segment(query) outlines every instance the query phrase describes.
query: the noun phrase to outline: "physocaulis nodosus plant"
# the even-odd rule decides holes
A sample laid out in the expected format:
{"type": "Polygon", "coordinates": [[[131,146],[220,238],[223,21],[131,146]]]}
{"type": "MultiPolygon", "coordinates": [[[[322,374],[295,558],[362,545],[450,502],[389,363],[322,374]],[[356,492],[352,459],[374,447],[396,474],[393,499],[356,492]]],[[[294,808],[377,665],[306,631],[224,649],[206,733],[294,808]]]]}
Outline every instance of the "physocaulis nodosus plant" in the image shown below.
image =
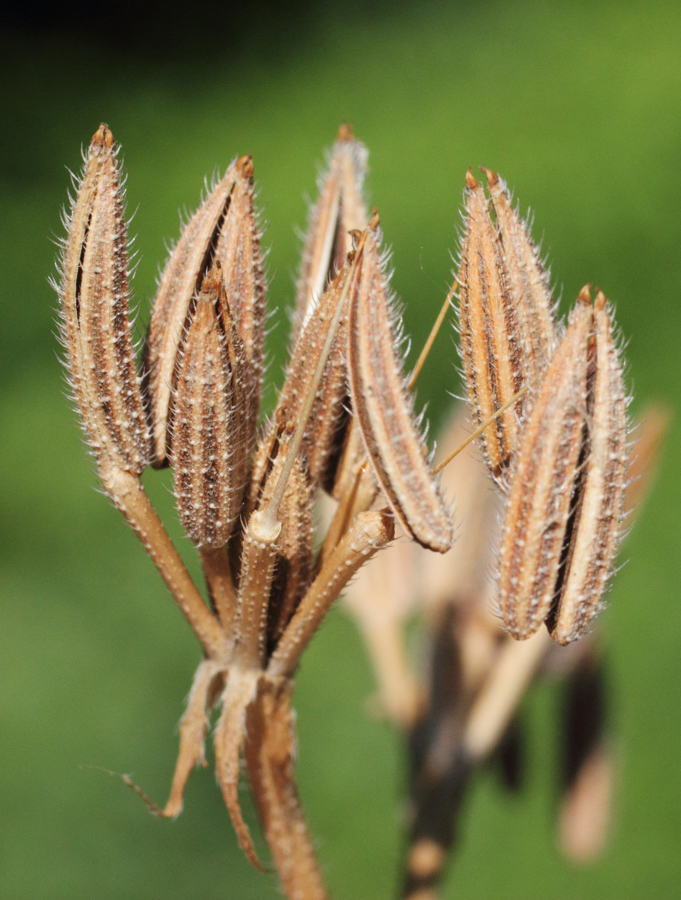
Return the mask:
{"type": "MultiPolygon", "coordinates": [[[[362,195],[367,153],[346,127],[340,130],[310,221],[298,285],[289,363],[274,413],[259,425],[265,310],[265,289],[250,156],[233,162],[187,223],[162,272],[141,361],[137,360],[130,324],[126,230],[117,146],[103,124],[92,139],[67,225],[61,268],[62,335],[71,384],[104,489],[138,535],[203,648],[181,728],[179,755],[169,799],[160,816],[178,815],[190,770],[204,761],[204,742],[212,709],[220,709],[214,735],[217,776],[241,846],[253,864],[259,864],[238,800],[239,765],[244,762],[268,844],[287,896],[309,900],[327,895],[297,797],[293,773],[292,682],[302,654],[327,611],[360,567],[400,532],[432,551],[446,554],[454,540],[453,514],[443,496],[413,409],[411,385],[401,371],[400,328],[392,300],[377,213],[369,217],[362,195]],[[201,560],[210,601],[204,602],[146,495],[140,477],[148,465],[173,468],[179,517],[201,560]],[[335,513],[319,541],[313,533],[313,503],[320,490],[335,498],[335,513]]],[[[537,251],[497,175],[487,172],[490,200],[469,172],[467,177],[465,238],[454,290],[460,297],[461,348],[473,419],[491,473],[506,499],[507,513],[500,553],[498,606],[505,627],[520,640],[546,624],[555,640],[566,644],[581,635],[599,606],[620,533],[626,472],[626,401],[608,306],[599,292],[594,305],[584,289],[564,331],[557,323],[537,251]]]]}

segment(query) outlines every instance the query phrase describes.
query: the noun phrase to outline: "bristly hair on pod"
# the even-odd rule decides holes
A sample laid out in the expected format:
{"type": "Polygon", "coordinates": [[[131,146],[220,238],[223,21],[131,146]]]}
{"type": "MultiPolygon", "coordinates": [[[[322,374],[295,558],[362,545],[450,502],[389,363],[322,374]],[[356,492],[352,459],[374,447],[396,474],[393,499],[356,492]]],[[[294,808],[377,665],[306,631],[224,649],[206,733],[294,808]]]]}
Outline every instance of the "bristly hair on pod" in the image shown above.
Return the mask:
{"type": "Polygon", "coordinates": [[[102,124],[93,137],[85,158],[83,174],[71,212],[65,217],[69,230],[60,262],[61,338],[67,353],[67,364],[73,391],[87,436],[101,469],[108,464],[139,475],[146,467],[149,455],[149,439],[138,374],[128,306],[129,302],[127,247],[123,194],[117,148],[108,127],[102,124]]]}

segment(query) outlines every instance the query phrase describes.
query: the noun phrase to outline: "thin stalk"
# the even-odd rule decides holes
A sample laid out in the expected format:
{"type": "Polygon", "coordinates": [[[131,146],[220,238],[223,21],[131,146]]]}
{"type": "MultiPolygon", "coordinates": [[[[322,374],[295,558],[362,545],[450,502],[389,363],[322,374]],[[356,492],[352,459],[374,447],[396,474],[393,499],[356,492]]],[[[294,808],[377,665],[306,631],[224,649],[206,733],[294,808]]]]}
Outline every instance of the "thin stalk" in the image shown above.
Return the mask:
{"type": "Polygon", "coordinates": [[[519,400],[528,390],[529,386],[525,385],[505,403],[491,416],[477,428],[456,448],[442,461],[433,469],[433,474],[437,474],[443,469],[457,456],[474,440],[500,416],[511,406],[519,400]]]}
{"type": "Polygon", "coordinates": [[[424,346],[418,359],[409,381],[408,388],[411,391],[423,367],[441,327],[456,290],[456,282],[450,289],[442,306],[424,346]]]}
{"type": "Polygon", "coordinates": [[[227,643],[219,622],[205,604],[167,533],[150,502],[138,476],[122,469],[100,466],[101,480],[116,506],[120,510],[135,532],[153,561],[179,607],[210,659],[226,659],[227,643]]]}
{"type": "Polygon", "coordinates": [[[229,559],[226,547],[215,548],[209,547],[202,547],[200,553],[202,567],[210,595],[223,630],[229,642],[234,643],[236,621],[237,599],[230,568],[229,559]]]}

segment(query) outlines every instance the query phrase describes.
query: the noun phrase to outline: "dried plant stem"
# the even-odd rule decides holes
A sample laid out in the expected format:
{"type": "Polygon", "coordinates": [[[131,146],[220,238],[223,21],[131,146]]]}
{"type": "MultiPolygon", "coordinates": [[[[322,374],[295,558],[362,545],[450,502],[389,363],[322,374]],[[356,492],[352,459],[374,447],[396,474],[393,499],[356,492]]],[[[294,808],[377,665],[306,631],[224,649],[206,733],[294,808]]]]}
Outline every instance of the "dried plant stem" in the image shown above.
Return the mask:
{"type": "Polygon", "coordinates": [[[456,288],[456,281],[449,291],[437,317],[429,335],[418,359],[408,383],[408,390],[412,390],[429,354],[449,308],[451,304],[456,288]]]}
{"type": "Polygon", "coordinates": [[[267,539],[268,535],[260,535],[257,529],[260,512],[256,511],[252,516],[244,539],[242,573],[239,595],[239,635],[235,651],[235,664],[245,668],[257,668],[261,666],[264,649],[263,640],[263,630],[267,615],[267,606],[273,579],[276,559],[276,542],[281,525],[272,539],[267,539]]]}
{"type": "Polygon", "coordinates": [[[464,752],[469,761],[476,762],[484,759],[495,749],[536,671],[548,650],[553,646],[550,636],[542,629],[526,641],[518,642],[511,638],[507,638],[468,715],[463,737],[464,752]]]}
{"type": "Polygon", "coordinates": [[[443,460],[434,468],[433,474],[437,474],[443,469],[471,443],[505,412],[508,408],[517,402],[527,391],[530,385],[527,385],[522,388],[507,401],[491,416],[478,427],[457,447],[443,460]]]}
{"type": "Polygon", "coordinates": [[[117,508],[121,511],[139,538],[172,594],[178,606],[198,638],[208,656],[213,659],[226,659],[227,647],[225,637],[218,621],[205,604],[146,494],[138,476],[122,469],[111,466],[100,465],[100,474],[102,482],[117,508]]]}
{"type": "Polygon", "coordinates": [[[259,810],[265,836],[272,853],[286,896],[292,900],[326,900],[328,894],[323,882],[313,844],[306,825],[295,785],[293,759],[294,726],[291,702],[293,682],[288,679],[272,681],[267,680],[257,699],[247,710],[245,758],[255,799],[259,810]]]}
{"type": "Polygon", "coordinates": [[[218,617],[223,630],[227,636],[229,641],[233,642],[235,631],[237,603],[237,599],[229,564],[229,559],[226,547],[215,548],[209,547],[203,547],[200,551],[201,561],[205,579],[218,617]]]}
{"type": "Polygon", "coordinates": [[[269,663],[268,670],[270,677],[291,676],[297,668],[300,657],[331,605],[347,583],[359,569],[376,551],[390,542],[394,535],[394,523],[389,510],[362,513],[356,518],[315,579],[283,634],[269,663]]]}

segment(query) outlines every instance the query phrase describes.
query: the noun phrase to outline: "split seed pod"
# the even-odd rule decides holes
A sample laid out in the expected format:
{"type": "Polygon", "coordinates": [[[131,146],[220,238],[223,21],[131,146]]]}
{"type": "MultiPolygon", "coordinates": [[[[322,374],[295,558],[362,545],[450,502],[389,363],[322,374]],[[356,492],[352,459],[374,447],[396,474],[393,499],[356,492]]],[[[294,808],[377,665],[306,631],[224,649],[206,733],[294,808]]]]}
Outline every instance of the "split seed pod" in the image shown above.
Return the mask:
{"type": "MultiPolygon", "coordinates": [[[[476,426],[482,425],[522,389],[534,387],[545,370],[554,344],[554,325],[547,279],[540,265],[537,251],[525,226],[511,206],[505,187],[496,174],[488,173],[490,193],[497,218],[496,225],[492,220],[484,190],[469,170],[466,179],[466,227],[458,276],[460,305],[459,312],[461,351],[469,399],[476,426]]],[[[529,408],[529,393],[508,408],[482,433],[480,440],[490,472],[501,488],[505,488],[505,474],[520,442],[522,417],[529,408]]]]}
{"type": "Polygon", "coordinates": [[[362,191],[367,169],[368,151],[363,144],[355,139],[350,128],[345,125],[340,128],[337,139],[328,157],[328,170],[319,182],[319,198],[311,209],[300,274],[297,287],[296,305],[293,320],[293,332],[296,337],[323,295],[328,284],[341,268],[352,247],[350,232],[364,230],[369,222],[362,191]]]}
{"type": "Polygon", "coordinates": [[[620,536],[627,463],[626,438],[626,401],[619,358],[613,339],[610,318],[603,295],[599,293],[593,308],[588,289],[584,289],[545,377],[544,384],[525,427],[524,436],[512,474],[500,553],[499,606],[506,629],[517,639],[529,638],[545,620],[554,639],[563,644],[578,639],[598,610],[620,536]]]}
{"type": "Polygon", "coordinates": [[[149,454],[149,440],[132,339],[128,308],[129,297],[125,225],[119,167],[113,137],[106,125],[101,125],[89,146],[83,177],[69,223],[69,235],[64,251],[60,292],[62,307],[62,338],[67,351],[72,384],[86,432],[101,469],[107,464],[139,475],[146,467],[149,454]]]}
{"type": "Polygon", "coordinates": [[[252,162],[250,157],[243,157],[232,165],[186,225],[166,264],[154,303],[145,349],[146,376],[152,425],[154,465],[160,467],[168,463],[173,413],[172,397],[176,381],[178,363],[195,305],[195,299],[210,268],[217,262],[221,264],[225,282],[225,292],[244,351],[246,363],[242,371],[241,380],[248,405],[244,417],[249,446],[255,435],[262,371],[264,328],[264,282],[257,224],[253,206],[252,162]]]}

